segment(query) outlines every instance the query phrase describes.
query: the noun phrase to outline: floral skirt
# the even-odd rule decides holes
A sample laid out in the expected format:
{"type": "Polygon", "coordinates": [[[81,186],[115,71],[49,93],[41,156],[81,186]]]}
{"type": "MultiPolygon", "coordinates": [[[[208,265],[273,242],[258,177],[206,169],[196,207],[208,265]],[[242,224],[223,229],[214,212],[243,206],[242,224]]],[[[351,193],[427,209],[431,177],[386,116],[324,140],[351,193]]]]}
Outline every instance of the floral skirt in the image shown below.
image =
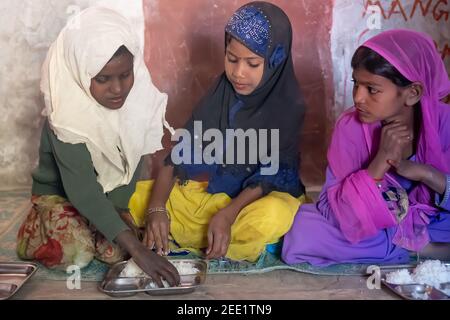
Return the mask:
{"type": "Polygon", "coordinates": [[[87,219],[83,217],[67,199],[57,195],[32,196],[32,208],[20,228],[17,237],[17,251],[19,258],[26,260],[35,260],[49,268],[65,270],[69,265],[76,265],[82,268],[86,266],[95,258],[109,264],[124,260],[126,254],[118,245],[108,242],[105,237],[92,226],[87,219]]]}

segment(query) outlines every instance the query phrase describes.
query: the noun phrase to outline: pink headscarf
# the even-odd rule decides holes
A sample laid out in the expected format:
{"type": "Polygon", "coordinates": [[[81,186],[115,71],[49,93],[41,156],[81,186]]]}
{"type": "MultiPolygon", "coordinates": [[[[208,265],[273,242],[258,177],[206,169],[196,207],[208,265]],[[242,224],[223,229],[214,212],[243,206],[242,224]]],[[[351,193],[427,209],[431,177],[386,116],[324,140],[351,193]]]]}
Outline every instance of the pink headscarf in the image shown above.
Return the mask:
{"type": "Polygon", "coordinates": [[[382,33],[372,38],[363,44],[363,46],[370,48],[382,56],[396,68],[404,77],[413,82],[417,81],[423,84],[424,90],[423,96],[421,100],[422,122],[422,126],[418,142],[417,160],[422,163],[430,164],[442,171],[447,172],[448,166],[443,157],[438,131],[439,125],[439,114],[436,109],[441,102],[439,101],[447,96],[450,92],[450,83],[445,66],[437,51],[431,38],[422,33],[409,30],[391,30],[382,33]]]}
{"type": "MultiPolygon", "coordinates": [[[[443,137],[440,133],[443,109],[449,107],[440,101],[450,93],[450,82],[443,62],[438,53],[432,40],[425,34],[409,30],[390,30],[382,33],[365,42],[363,46],[370,48],[382,56],[389,62],[404,76],[412,82],[419,82],[423,85],[424,91],[421,100],[422,121],[416,156],[417,162],[431,165],[445,174],[449,173],[450,158],[443,149],[442,140],[449,140],[450,136],[443,137]]],[[[361,170],[378,150],[380,124],[362,124],[355,120],[356,114],[352,112],[346,112],[338,122],[328,153],[328,158],[331,170],[339,180],[346,178],[349,174],[355,171],[357,164],[361,170]],[[362,137],[357,139],[358,147],[358,153],[353,160],[345,161],[340,154],[343,150],[345,141],[349,139],[349,131],[361,135],[362,130],[362,137]],[[346,128],[339,133],[338,128],[340,124],[346,128]]],[[[433,206],[432,191],[423,184],[409,192],[410,207],[406,218],[402,220],[392,242],[410,250],[420,250],[430,241],[426,226],[429,222],[428,216],[435,214],[439,211],[433,206]]],[[[368,182],[364,181],[362,185],[366,184],[368,191],[361,187],[358,192],[372,194],[372,205],[361,204],[361,208],[354,208],[354,216],[349,216],[342,212],[337,212],[336,216],[347,238],[360,241],[362,235],[374,234],[374,225],[388,225],[392,223],[386,217],[384,221],[375,215],[383,216],[383,212],[362,213],[363,218],[355,217],[360,212],[372,208],[378,203],[377,211],[381,208],[382,196],[378,197],[374,200],[374,190],[370,185],[374,185],[373,181],[368,182]],[[371,230],[353,230],[352,225],[364,229],[368,215],[372,221],[371,230]],[[344,219],[354,221],[348,223],[344,219]]],[[[395,179],[387,173],[386,180],[392,184],[396,184],[395,179]]],[[[344,191],[340,190],[331,197],[337,203],[339,195],[344,191]]],[[[330,201],[334,211],[339,211],[339,204],[330,201]]],[[[370,179],[367,174],[358,176],[359,181],[370,179]]],[[[381,211],[387,212],[387,208],[381,211]]]]}

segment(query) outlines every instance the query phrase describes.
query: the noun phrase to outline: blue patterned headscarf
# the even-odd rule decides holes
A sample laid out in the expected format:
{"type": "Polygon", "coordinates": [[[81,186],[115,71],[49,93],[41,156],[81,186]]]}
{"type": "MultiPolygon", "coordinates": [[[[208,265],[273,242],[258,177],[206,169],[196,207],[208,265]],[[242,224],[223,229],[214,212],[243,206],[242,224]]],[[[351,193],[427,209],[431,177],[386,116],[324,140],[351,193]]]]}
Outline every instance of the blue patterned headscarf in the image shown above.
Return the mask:
{"type": "Polygon", "coordinates": [[[240,40],[245,46],[255,53],[263,57],[265,57],[270,44],[270,33],[271,23],[262,11],[253,6],[245,6],[235,12],[229,21],[225,29],[225,31],[235,38],[240,40]]]}

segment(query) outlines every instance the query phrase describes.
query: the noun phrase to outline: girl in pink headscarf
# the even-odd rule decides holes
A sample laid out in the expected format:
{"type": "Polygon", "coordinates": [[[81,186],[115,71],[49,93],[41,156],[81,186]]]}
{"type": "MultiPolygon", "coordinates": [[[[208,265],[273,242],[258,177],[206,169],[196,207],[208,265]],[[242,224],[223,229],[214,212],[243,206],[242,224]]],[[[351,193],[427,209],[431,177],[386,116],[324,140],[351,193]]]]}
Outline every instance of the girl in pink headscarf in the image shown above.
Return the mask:
{"type": "Polygon", "coordinates": [[[353,93],[354,105],[337,120],[328,154],[327,178],[317,204],[304,205],[300,208],[290,231],[285,235],[282,257],[289,264],[305,262],[322,266],[338,263],[403,263],[409,261],[411,253],[417,253],[430,257],[448,259],[450,255],[450,107],[440,101],[450,93],[450,82],[444,65],[435,48],[433,41],[424,34],[408,30],[390,30],[377,35],[358,48],[352,59],[354,88],[353,93]]]}

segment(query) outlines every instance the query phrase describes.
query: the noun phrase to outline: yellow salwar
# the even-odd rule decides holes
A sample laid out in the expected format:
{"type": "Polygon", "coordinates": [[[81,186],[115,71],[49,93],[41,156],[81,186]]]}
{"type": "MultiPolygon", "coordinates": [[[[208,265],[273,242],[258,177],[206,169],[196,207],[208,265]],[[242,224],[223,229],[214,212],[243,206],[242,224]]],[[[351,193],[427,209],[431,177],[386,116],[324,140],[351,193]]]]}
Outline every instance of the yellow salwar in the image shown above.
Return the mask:
{"type": "MultiPolygon", "coordinates": [[[[256,261],[267,245],[277,243],[284,234],[290,229],[295,215],[300,205],[305,202],[305,196],[303,195],[297,199],[287,193],[274,191],[243,208],[231,228],[231,241],[226,256],[233,260],[239,260],[256,261]]],[[[191,180],[184,184],[175,183],[166,205],[171,219],[170,226],[171,237],[183,248],[192,249],[202,249],[208,247],[207,232],[210,219],[217,211],[227,206],[232,199],[225,193],[211,194],[206,192],[208,182],[199,182],[191,180]]],[[[144,218],[152,188],[153,181],[147,180],[137,182],[136,189],[130,200],[129,205],[131,212],[136,224],[140,227],[144,227],[144,218]]]]}

